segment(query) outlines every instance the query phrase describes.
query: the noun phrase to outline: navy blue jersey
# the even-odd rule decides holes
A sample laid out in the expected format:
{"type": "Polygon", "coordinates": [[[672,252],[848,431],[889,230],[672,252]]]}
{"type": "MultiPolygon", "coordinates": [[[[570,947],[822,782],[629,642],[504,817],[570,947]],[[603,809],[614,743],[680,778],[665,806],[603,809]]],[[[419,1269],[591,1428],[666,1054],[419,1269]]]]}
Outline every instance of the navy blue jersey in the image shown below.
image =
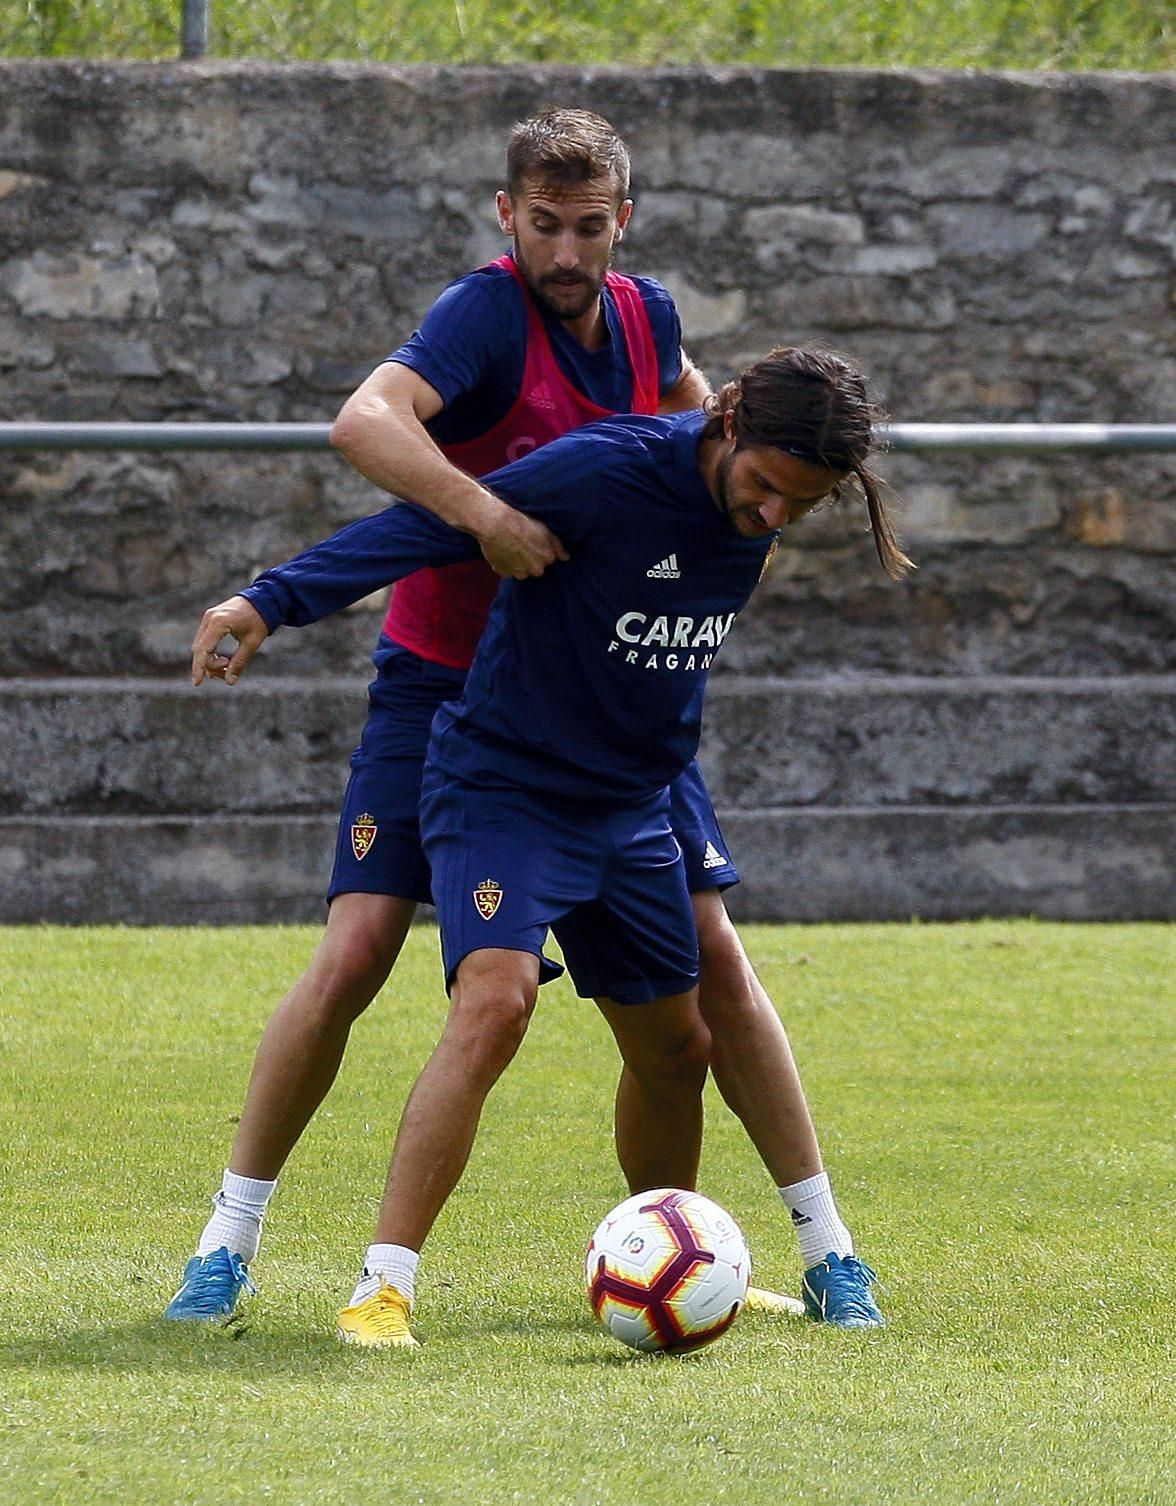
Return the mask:
{"type": "MultiPolygon", "coordinates": [[[[470,273],[450,284],[427,312],[419,329],[388,359],[416,370],[439,394],[446,406],[426,427],[432,438],[441,445],[460,443],[485,433],[504,417],[521,389],[526,354],[527,316],[520,287],[509,271],[490,266],[470,273]]],[[[558,318],[539,310],[557,362],[570,382],[598,406],[610,412],[630,412],[633,407],[633,381],[618,309],[607,286],[601,292],[610,340],[598,350],[587,351],[558,318]]],[[[665,396],[682,375],[681,324],[668,290],[651,278],[633,277],[647,310],[658,359],[661,396],[665,396]]]]}
{"type": "MultiPolygon", "coordinates": [[[[429,761],[446,773],[481,787],[522,789],[568,800],[615,806],[643,801],[683,771],[697,749],[706,680],[714,655],[761,575],[775,535],[749,540],[736,532],[709,494],[697,465],[703,414],[695,412],[667,418],[625,415],[580,428],[484,479],[497,494],[546,524],[564,540],[571,556],[537,578],[503,582],[460,700],[443,704],[434,721],[429,761]]],[[[424,564],[441,565],[477,556],[476,543],[412,504],[401,504],[353,524],[288,563],[266,572],[245,592],[270,627],[315,621],[424,564]]]]}

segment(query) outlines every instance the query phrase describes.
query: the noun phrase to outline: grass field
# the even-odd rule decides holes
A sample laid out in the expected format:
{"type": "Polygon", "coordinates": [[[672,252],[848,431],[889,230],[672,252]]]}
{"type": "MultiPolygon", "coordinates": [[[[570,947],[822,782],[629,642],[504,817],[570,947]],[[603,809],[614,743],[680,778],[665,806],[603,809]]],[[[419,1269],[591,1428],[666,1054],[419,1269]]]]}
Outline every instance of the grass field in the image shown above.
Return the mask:
{"type": "MultiPolygon", "coordinates": [[[[653,65],[747,63],[777,66],[828,65],[1157,70],[1176,66],[1176,22],[1170,0],[881,0],[789,0],[737,0],[726,8],[696,0],[465,0],[324,0],[310,7],[293,0],[269,0],[247,5],[237,0],[209,0],[211,55],[284,60],[346,58],[376,62],[525,63],[653,65]]],[[[0,55],[171,58],[177,54],[180,6],[156,0],[0,0],[0,55]]]]}
{"type": "MultiPolygon", "coordinates": [[[[632,1356],[595,1329],[579,1286],[583,1246],[599,1216],[624,1193],[609,1146],[614,1063],[601,1021],[560,984],[547,990],[522,1054],[491,1101],[473,1163],[426,1252],[417,1307],[425,1348],[413,1355],[355,1353],[331,1339],[334,1315],[367,1242],[396,1113],[442,1019],[433,933],[418,928],[394,984],[357,1027],[343,1076],[279,1188],[257,1272],[263,1288],[238,1336],[159,1321],[219,1176],[258,1029],[315,942],[312,929],[0,931],[0,1137],[6,1169],[0,1263],[0,1498],[9,1506],[48,1502],[521,1503],[678,1506],[682,1503],[1105,1503],[1168,1506],[1175,1500],[1172,1084],[1176,947],[1164,927],[994,923],[952,926],[747,928],[748,946],[788,1021],[844,1209],[886,1283],[887,1331],[853,1334],[749,1314],[715,1347],[679,1361],[632,1356]]],[[[752,1151],[718,1100],[710,1105],[702,1185],[744,1223],[763,1281],[798,1287],[790,1231],[752,1151]]]]}

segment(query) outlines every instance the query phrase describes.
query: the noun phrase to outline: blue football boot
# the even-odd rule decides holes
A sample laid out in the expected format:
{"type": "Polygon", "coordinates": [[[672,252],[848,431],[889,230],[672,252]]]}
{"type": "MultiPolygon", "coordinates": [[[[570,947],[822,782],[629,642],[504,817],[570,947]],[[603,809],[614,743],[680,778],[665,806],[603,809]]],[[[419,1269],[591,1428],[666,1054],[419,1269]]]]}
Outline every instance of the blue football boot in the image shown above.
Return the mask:
{"type": "Polygon", "coordinates": [[[808,1315],[815,1320],[845,1328],[883,1327],[886,1321],[874,1300],[870,1288],[877,1281],[876,1272],[853,1256],[841,1257],[831,1251],[824,1260],[809,1268],[803,1278],[803,1298],[808,1315]]]}
{"type": "Polygon", "coordinates": [[[192,1322],[223,1322],[231,1318],[242,1290],[253,1296],[257,1290],[241,1257],[223,1246],[205,1256],[195,1255],[187,1264],[182,1282],[165,1311],[165,1319],[192,1322]]]}

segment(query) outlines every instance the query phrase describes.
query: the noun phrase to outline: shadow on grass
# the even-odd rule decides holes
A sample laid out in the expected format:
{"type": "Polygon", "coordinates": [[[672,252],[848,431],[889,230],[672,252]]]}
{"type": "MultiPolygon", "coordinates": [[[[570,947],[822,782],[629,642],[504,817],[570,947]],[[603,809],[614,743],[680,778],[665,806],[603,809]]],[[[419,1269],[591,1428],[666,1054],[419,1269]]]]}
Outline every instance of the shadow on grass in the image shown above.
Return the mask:
{"type": "Polygon", "coordinates": [[[563,1363],[570,1369],[613,1370],[640,1365],[673,1366],[696,1363],[706,1358],[709,1351],[705,1348],[683,1354],[646,1353],[630,1349],[618,1343],[605,1339],[602,1335],[602,1345],[608,1345],[597,1351],[569,1356],[563,1363]]]}
{"type": "Polygon", "coordinates": [[[0,1344],[0,1369],[51,1369],[138,1373],[176,1373],[226,1370],[296,1378],[313,1369],[318,1374],[343,1376],[354,1367],[358,1352],[346,1348],[329,1331],[293,1330],[275,1331],[247,1321],[225,1326],[172,1323],[156,1317],[138,1321],[0,1344]]]}
{"type": "Polygon", "coordinates": [[[533,1338],[537,1335],[544,1334],[565,1336],[591,1334],[594,1326],[591,1319],[578,1316],[535,1315],[523,1312],[502,1316],[492,1322],[471,1322],[459,1332],[453,1331],[453,1337],[462,1337],[467,1339],[472,1335],[497,1336],[514,1336],[522,1338],[533,1338]]]}
{"type": "MultiPolygon", "coordinates": [[[[188,1373],[230,1371],[237,1373],[296,1378],[313,1371],[320,1376],[345,1376],[377,1354],[386,1363],[384,1351],[366,1351],[339,1342],[331,1328],[291,1327],[274,1328],[246,1316],[223,1325],[175,1323],[157,1317],[43,1337],[0,1342],[0,1370],[93,1370],[111,1373],[188,1373]]],[[[532,1342],[540,1335],[555,1340],[592,1338],[592,1324],[576,1317],[529,1317],[523,1314],[482,1322],[450,1314],[420,1325],[423,1348],[413,1354],[427,1354],[433,1346],[450,1353],[459,1346],[495,1338],[532,1342]]]]}

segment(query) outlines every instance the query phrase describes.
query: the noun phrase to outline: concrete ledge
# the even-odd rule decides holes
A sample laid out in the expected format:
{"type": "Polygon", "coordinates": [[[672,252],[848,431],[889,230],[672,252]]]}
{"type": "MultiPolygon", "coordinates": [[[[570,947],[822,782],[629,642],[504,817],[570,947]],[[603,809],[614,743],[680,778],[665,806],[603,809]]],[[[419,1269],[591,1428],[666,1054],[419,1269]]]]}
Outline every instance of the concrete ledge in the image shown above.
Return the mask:
{"type": "MultiPolygon", "coordinates": [[[[710,688],[702,757],[716,804],[734,808],[840,806],[1139,803],[1169,799],[1176,788],[1176,675],[1100,679],[940,678],[770,680],[718,677],[710,688]]],[[[365,682],[257,676],[231,691],[215,684],[196,691],[179,680],[0,680],[0,814],[333,814],[366,711],[365,682]]]]}
{"type": "MultiPolygon", "coordinates": [[[[958,919],[990,915],[1029,915],[1074,920],[1172,919],[1176,914],[1172,853],[1176,850],[1176,804],[1148,806],[999,807],[986,809],[908,808],[722,812],[726,833],[744,873],[744,884],[730,894],[732,911],[742,919],[813,920],[958,919]]],[[[0,819],[0,923],[221,924],[320,920],[336,826],[329,816],[158,818],[128,816],[0,819]]]]}
{"type": "Polygon", "coordinates": [[[86,679],[0,681],[0,813],[93,814],[325,813],[337,807],[347,780],[349,757],[359,739],[367,707],[365,682],[257,677],[234,689],[215,683],[197,690],[180,680],[86,679]]]}
{"type": "Polygon", "coordinates": [[[1137,803],[1170,800],[1176,787],[1176,675],[1101,678],[908,677],[873,680],[826,678],[807,680],[721,678],[708,693],[702,760],[715,804],[740,809],[756,807],[940,806],[1137,803]]]}
{"type": "Polygon", "coordinates": [[[0,818],[0,923],[232,924],[315,921],[325,918],[324,896],[333,857],[336,820],[323,816],[163,817],[157,816],[0,818]]]}
{"type": "Polygon", "coordinates": [[[1029,915],[1066,920],[1158,920],[1176,917],[1176,804],[1150,806],[1015,806],[962,809],[915,807],[880,810],[739,811],[722,814],[725,834],[741,868],[743,882],[730,896],[730,909],[738,919],[819,920],[961,919],[1029,915]]]}

